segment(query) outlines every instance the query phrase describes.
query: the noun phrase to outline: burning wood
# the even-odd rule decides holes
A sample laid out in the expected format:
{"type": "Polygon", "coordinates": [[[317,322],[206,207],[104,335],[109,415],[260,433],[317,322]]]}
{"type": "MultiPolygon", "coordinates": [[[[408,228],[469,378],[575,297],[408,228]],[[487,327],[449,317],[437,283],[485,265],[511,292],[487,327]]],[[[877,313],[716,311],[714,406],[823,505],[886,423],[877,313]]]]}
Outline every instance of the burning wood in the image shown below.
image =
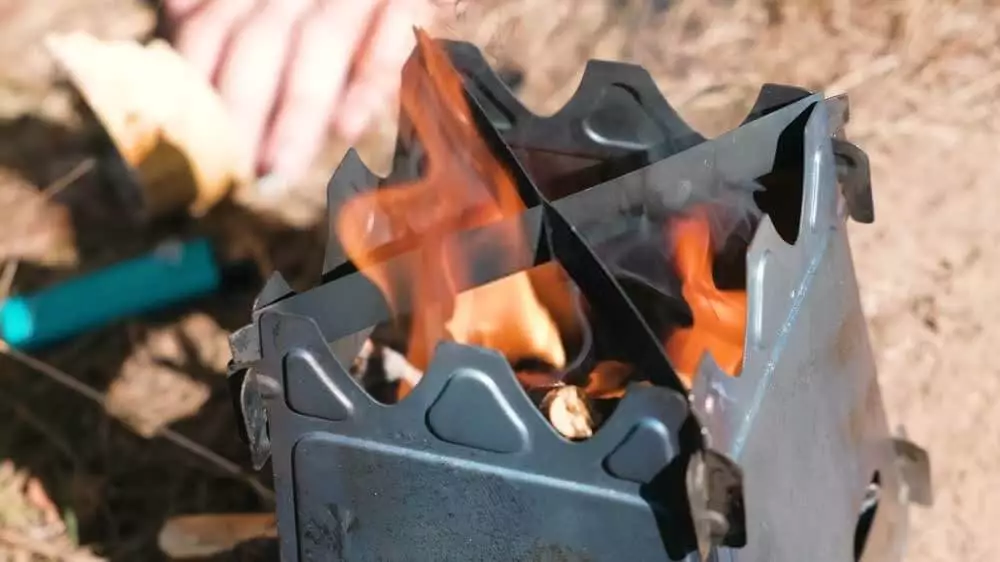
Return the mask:
{"type": "Polygon", "coordinates": [[[412,386],[416,384],[424,373],[415,367],[407,361],[404,355],[384,345],[376,343],[369,339],[364,342],[352,367],[352,374],[360,378],[371,378],[374,365],[377,361],[383,373],[385,380],[392,382],[402,381],[412,386]]]}
{"type": "Polygon", "coordinates": [[[372,355],[376,350],[375,344],[370,339],[366,339],[354,360],[350,369],[351,374],[358,378],[362,378],[366,376],[369,371],[370,360],[372,355]]]}
{"type": "Polygon", "coordinates": [[[571,440],[577,440],[590,438],[603,420],[599,412],[595,409],[593,401],[581,387],[570,385],[560,385],[555,387],[532,389],[527,392],[558,433],[571,440]]]}
{"type": "MultiPolygon", "coordinates": [[[[515,376],[532,401],[557,431],[566,438],[576,440],[589,438],[599,428],[617,400],[624,395],[624,384],[632,370],[624,364],[609,362],[593,372],[586,388],[562,383],[555,374],[532,371],[518,371],[515,376]]],[[[419,381],[424,373],[409,362],[403,354],[370,339],[365,341],[350,371],[367,389],[385,383],[393,383],[397,385],[393,400],[398,401],[405,397],[419,381]]]]}
{"type": "Polygon", "coordinates": [[[416,385],[423,375],[422,371],[418,369],[408,362],[404,355],[388,347],[381,347],[383,367],[390,381],[398,381],[411,387],[416,385]]]}
{"type": "Polygon", "coordinates": [[[404,355],[396,351],[387,345],[368,339],[363,344],[350,369],[351,374],[373,398],[381,402],[399,402],[417,383],[423,375],[422,371],[411,364],[404,355]]]}

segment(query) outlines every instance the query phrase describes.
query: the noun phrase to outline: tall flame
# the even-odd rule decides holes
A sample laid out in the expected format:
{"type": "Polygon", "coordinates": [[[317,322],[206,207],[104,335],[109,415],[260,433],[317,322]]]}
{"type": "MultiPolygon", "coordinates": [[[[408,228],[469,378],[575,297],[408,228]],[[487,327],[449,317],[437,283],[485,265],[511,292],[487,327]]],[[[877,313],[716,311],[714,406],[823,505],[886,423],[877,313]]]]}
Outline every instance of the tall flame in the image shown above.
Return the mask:
{"type": "Polygon", "coordinates": [[[675,265],[682,284],[682,295],[692,311],[693,326],[674,331],[667,341],[666,350],[676,371],[689,386],[703,354],[708,351],[723,371],[732,376],[738,375],[742,367],[746,321],[747,298],[745,290],[718,290],[713,279],[713,256],[711,231],[706,208],[698,208],[689,215],[675,219],[670,224],[669,230],[674,249],[675,265]]]}
{"type": "MultiPolygon", "coordinates": [[[[477,129],[458,74],[443,51],[422,30],[417,30],[417,52],[404,67],[401,95],[402,110],[409,119],[413,131],[401,131],[401,135],[413,132],[426,154],[425,173],[418,181],[381,188],[358,196],[345,204],[337,219],[337,232],[346,252],[360,271],[378,286],[393,308],[402,289],[410,292],[412,325],[407,359],[420,370],[425,370],[438,341],[449,336],[457,342],[492,348],[503,353],[511,363],[523,358],[540,359],[559,369],[567,362],[556,324],[535,293],[525,271],[461,293],[456,290],[468,277],[471,258],[445,240],[456,231],[482,226],[521,212],[524,208],[512,176],[491,151],[477,129]],[[415,265],[404,280],[390,279],[367,234],[369,220],[376,215],[384,217],[396,240],[419,235],[423,263],[415,265]]],[[[500,241],[510,254],[527,250],[522,232],[513,226],[500,241]]]]}

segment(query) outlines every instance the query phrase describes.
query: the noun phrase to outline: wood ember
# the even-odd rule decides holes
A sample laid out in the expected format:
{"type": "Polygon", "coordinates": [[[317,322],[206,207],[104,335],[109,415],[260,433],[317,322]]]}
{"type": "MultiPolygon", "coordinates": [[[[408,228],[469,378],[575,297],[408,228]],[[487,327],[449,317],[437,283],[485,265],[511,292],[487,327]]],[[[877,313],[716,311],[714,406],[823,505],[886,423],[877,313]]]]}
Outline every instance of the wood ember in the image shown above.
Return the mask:
{"type": "Polygon", "coordinates": [[[372,398],[382,403],[395,403],[402,399],[419,381],[424,374],[406,359],[404,355],[381,343],[368,338],[363,344],[350,369],[350,373],[372,398]]]}
{"type": "Polygon", "coordinates": [[[381,356],[383,369],[385,370],[386,378],[391,381],[399,381],[407,384],[412,387],[416,385],[423,376],[423,372],[415,367],[400,353],[388,347],[381,347],[381,356]]]}
{"type": "Polygon", "coordinates": [[[351,375],[363,378],[369,372],[369,363],[371,356],[375,350],[375,346],[370,339],[366,339],[354,360],[350,369],[351,375]]]}
{"type": "Polygon", "coordinates": [[[400,353],[388,347],[366,340],[354,361],[351,369],[351,373],[362,380],[376,376],[390,382],[402,381],[412,386],[416,385],[424,373],[414,366],[400,353]]]}
{"type": "MultiPolygon", "coordinates": [[[[598,366],[585,387],[561,383],[556,375],[548,372],[518,371],[516,375],[520,384],[556,431],[568,439],[579,440],[591,438],[624,393],[624,383],[631,373],[631,366],[615,363],[598,366]]],[[[351,374],[378,400],[388,402],[399,402],[419,381],[424,373],[411,364],[401,352],[368,339],[363,345],[351,367],[351,374]],[[379,389],[387,383],[394,383],[394,389],[388,401],[379,389]]]]}
{"type": "Polygon", "coordinates": [[[568,439],[577,440],[590,438],[603,420],[603,416],[595,409],[593,401],[582,388],[572,385],[561,385],[551,388],[543,388],[531,389],[527,392],[537,404],[542,413],[559,433],[568,439]]]}

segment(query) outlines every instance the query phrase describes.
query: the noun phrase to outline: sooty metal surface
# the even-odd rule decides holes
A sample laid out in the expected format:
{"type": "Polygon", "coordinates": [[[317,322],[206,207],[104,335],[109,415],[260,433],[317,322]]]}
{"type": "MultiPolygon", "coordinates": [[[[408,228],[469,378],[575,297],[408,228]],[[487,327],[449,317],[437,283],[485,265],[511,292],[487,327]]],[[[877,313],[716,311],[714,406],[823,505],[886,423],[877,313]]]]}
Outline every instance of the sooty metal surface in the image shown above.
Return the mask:
{"type": "MultiPolygon", "coordinates": [[[[475,248],[480,257],[467,286],[476,286],[548,261],[560,263],[604,321],[614,325],[621,353],[656,387],[633,387],[595,437],[579,444],[562,440],[528,400],[504,358],[493,351],[451,343],[441,343],[422,381],[404,401],[389,407],[374,402],[345,372],[374,326],[391,315],[379,290],[351,266],[331,229],[322,285],[296,295],[276,273],[254,304],[253,323],[232,334],[232,389],[255,466],[273,460],[282,560],[499,561],[711,560],[736,562],[885,561],[901,559],[909,499],[930,501],[924,452],[888,432],[844,227],[846,218],[873,219],[865,155],[843,138],[846,98],[827,99],[792,87],[766,85],[743,125],[718,138],[706,141],[679,118],[641,67],[592,61],[576,96],[556,115],[542,119],[522,107],[469,44],[446,43],[484,136],[517,178],[527,211],[502,223],[454,233],[452,242],[475,248]],[[619,236],[642,229],[645,220],[714,197],[720,189],[747,190],[764,211],[746,256],[748,315],[744,363],[740,377],[726,376],[706,354],[690,393],[680,383],[627,281],[634,272],[605,248],[619,236]],[[496,239],[514,223],[530,242],[521,255],[492,260],[496,239]]],[[[331,225],[346,198],[417,174],[420,152],[400,145],[393,176],[378,179],[351,150],[328,186],[331,225]]],[[[419,258],[417,248],[387,258],[389,271],[419,258]]],[[[406,312],[411,304],[400,298],[395,309],[406,312]]]]}

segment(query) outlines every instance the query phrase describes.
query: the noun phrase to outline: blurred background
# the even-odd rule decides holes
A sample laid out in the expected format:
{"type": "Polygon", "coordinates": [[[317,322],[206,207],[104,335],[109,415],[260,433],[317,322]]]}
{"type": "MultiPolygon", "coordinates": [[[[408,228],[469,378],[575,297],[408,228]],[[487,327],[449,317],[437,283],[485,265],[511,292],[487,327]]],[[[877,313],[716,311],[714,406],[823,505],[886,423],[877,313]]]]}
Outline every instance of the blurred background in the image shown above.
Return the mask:
{"type": "MultiPolygon", "coordinates": [[[[706,134],[717,134],[739,123],[763,82],[788,83],[833,94],[848,92],[852,102],[848,135],[870,155],[875,185],[876,224],[850,224],[855,262],[891,425],[905,425],[910,439],[930,449],[936,498],[933,510],[913,509],[908,561],[991,560],[1000,550],[994,526],[1000,515],[1000,371],[988,356],[1000,340],[1000,259],[995,241],[1000,233],[1000,2],[982,0],[470,0],[460,3],[431,29],[435,35],[466,39],[479,45],[494,64],[521,74],[521,99],[538,113],[554,112],[572,94],[587,58],[626,60],[644,65],[685,118],[706,134]]],[[[165,521],[178,514],[267,511],[266,488],[242,472],[248,458],[236,433],[225,385],[228,331],[246,323],[256,288],[239,286],[184,306],[91,332],[28,357],[6,351],[0,363],[0,560],[158,560],[157,537],[165,521]]],[[[104,134],[42,46],[46,33],[81,30],[103,39],[149,39],[157,29],[154,8],[140,0],[0,0],[0,296],[19,294],[149,251],[166,240],[207,234],[225,260],[251,260],[263,274],[278,268],[295,288],[310,285],[320,273],[325,235],[325,183],[346,148],[333,138],[309,178],[281,196],[264,198],[251,190],[217,206],[199,220],[165,219],[141,223],[127,219],[104,134]]],[[[385,170],[395,117],[386,114],[358,145],[366,161],[385,170]]]]}

